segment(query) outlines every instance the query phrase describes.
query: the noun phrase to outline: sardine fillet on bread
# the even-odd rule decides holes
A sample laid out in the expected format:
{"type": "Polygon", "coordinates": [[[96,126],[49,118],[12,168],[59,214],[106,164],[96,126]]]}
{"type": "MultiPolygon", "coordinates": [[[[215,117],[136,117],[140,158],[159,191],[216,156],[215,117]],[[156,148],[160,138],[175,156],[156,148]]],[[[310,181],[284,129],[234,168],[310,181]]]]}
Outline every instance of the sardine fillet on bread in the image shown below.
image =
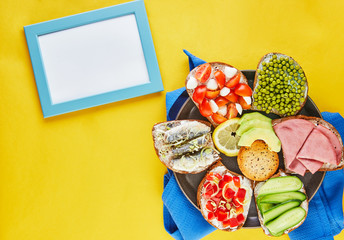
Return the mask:
{"type": "Polygon", "coordinates": [[[168,168],[179,173],[198,173],[206,169],[211,165],[220,159],[218,151],[215,148],[211,136],[211,123],[199,120],[175,120],[166,122],[158,123],[153,126],[152,133],[155,150],[161,162],[168,168]]]}

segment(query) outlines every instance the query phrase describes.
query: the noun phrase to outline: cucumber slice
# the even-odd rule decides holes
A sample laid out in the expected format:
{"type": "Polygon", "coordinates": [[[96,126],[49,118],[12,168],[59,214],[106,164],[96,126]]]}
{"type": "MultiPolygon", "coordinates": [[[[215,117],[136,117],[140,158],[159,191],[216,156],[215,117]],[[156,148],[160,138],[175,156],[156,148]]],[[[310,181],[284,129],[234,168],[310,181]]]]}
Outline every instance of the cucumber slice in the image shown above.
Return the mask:
{"type": "Polygon", "coordinates": [[[260,203],[280,203],[285,202],[291,200],[298,200],[302,202],[303,201],[306,199],[306,195],[304,193],[300,192],[296,191],[298,192],[290,192],[282,193],[267,195],[261,198],[260,203]]]}
{"type": "Polygon", "coordinates": [[[259,207],[259,208],[262,214],[263,213],[267,211],[275,206],[275,204],[269,203],[261,203],[259,207]]]}
{"type": "Polygon", "coordinates": [[[266,226],[271,234],[271,235],[276,236],[277,236],[282,232],[296,225],[302,221],[306,215],[306,211],[302,208],[300,207],[296,207],[284,213],[278,217],[274,220],[266,224],[266,226]]]}
{"type": "Polygon", "coordinates": [[[301,203],[300,201],[296,200],[293,200],[286,202],[278,205],[265,212],[264,211],[262,215],[263,217],[263,223],[265,224],[270,221],[274,219],[282,214],[287,211],[293,208],[298,207],[301,203]]]}
{"type": "Polygon", "coordinates": [[[296,191],[300,190],[302,186],[303,185],[301,180],[295,176],[284,176],[280,177],[272,178],[266,181],[264,185],[260,188],[259,192],[258,197],[265,195],[279,193],[287,192],[296,191]]]}

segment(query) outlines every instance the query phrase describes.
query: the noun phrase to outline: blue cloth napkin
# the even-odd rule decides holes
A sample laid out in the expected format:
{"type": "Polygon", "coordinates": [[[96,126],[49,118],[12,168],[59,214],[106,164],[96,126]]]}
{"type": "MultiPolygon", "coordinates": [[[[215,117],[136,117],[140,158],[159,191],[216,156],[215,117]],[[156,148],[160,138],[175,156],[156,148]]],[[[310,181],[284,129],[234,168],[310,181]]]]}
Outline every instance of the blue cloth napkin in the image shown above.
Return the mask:
{"type": "MultiPolygon", "coordinates": [[[[290,240],[309,240],[313,239],[322,240],[333,239],[333,236],[339,234],[344,227],[343,220],[343,215],[342,202],[344,183],[344,170],[326,172],[324,180],[318,191],[309,204],[309,209],[307,217],[304,223],[298,228],[289,234],[290,240]]],[[[162,198],[164,204],[163,211],[164,225],[167,232],[174,238],[178,240],[194,240],[202,238],[215,230],[215,228],[205,221],[201,214],[186,198],[180,189],[171,170],[164,176],[164,190],[162,198]]],[[[175,119],[180,108],[188,97],[184,87],[166,94],[166,99],[167,119],[171,120],[175,119]]],[[[324,119],[332,124],[338,131],[344,140],[344,119],[340,114],[336,113],[323,112],[322,115],[324,119]]],[[[189,57],[189,62],[190,70],[199,65],[206,62],[194,56],[184,49],[185,54],[189,57]]]]}

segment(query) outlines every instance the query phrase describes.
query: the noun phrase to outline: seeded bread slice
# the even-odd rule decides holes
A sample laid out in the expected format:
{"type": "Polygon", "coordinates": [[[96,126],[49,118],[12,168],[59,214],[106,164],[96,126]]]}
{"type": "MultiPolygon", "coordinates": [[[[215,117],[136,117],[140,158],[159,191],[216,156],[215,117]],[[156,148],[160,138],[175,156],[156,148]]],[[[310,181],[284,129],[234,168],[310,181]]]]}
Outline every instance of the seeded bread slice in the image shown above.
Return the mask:
{"type": "Polygon", "coordinates": [[[250,147],[241,147],[237,159],[239,167],[242,173],[248,178],[255,181],[263,181],[269,178],[277,171],[279,164],[279,158],[277,153],[269,150],[267,145],[264,141],[260,140],[255,140],[250,147]]]}

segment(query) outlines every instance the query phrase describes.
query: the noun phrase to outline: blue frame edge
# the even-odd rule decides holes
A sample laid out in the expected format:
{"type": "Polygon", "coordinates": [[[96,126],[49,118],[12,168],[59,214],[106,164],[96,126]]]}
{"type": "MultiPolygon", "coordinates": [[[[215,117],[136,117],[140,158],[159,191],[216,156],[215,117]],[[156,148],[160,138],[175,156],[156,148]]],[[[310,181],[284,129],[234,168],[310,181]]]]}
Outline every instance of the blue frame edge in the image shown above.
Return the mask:
{"type": "Polygon", "coordinates": [[[24,28],[25,33],[38,92],[44,118],[101,105],[136,97],[157,92],[164,90],[161,77],[150,29],[145,7],[143,1],[139,0],[87,12],[69,16],[49,21],[26,26],[24,28]],[[49,89],[47,84],[45,72],[38,41],[38,36],[72,28],[122,16],[130,14],[134,14],[136,19],[138,29],[148,72],[150,83],[145,84],[92,96],[57,104],[52,104],[49,89]]]}

